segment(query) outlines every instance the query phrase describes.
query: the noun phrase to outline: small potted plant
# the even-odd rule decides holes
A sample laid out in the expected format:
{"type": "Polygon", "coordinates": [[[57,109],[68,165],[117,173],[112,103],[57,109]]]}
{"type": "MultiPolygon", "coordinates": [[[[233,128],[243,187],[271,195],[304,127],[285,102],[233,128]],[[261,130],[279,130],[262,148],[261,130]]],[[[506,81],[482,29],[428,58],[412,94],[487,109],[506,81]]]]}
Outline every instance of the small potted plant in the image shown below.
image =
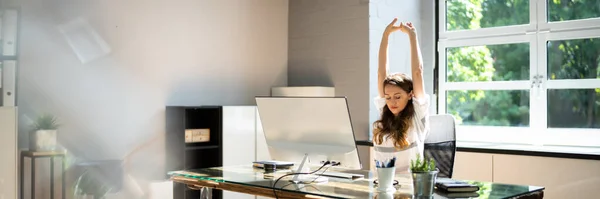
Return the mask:
{"type": "Polygon", "coordinates": [[[32,130],[30,134],[30,151],[52,151],[56,150],[57,130],[59,126],[56,119],[53,115],[47,114],[42,114],[36,119],[32,125],[32,130]]]}
{"type": "Polygon", "coordinates": [[[416,196],[430,196],[433,194],[433,190],[435,183],[436,178],[439,171],[436,167],[435,160],[431,159],[421,159],[421,157],[418,153],[416,160],[411,160],[410,170],[412,175],[413,185],[413,194],[416,196]]]}

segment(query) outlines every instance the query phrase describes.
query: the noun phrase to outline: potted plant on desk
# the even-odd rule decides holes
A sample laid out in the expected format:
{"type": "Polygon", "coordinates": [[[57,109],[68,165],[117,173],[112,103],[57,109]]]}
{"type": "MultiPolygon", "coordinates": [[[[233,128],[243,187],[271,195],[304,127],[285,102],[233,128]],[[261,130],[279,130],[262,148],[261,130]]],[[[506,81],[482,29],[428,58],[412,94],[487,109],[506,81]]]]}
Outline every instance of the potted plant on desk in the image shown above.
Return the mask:
{"type": "Polygon", "coordinates": [[[56,150],[57,130],[59,126],[56,117],[49,114],[40,115],[32,125],[33,129],[30,134],[30,151],[52,151],[56,150]]]}
{"type": "Polygon", "coordinates": [[[413,194],[416,196],[430,196],[433,194],[433,190],[435,183],[436,178],[439,171],[436,167],[436,162],[432,159],[428,159],[422,160],[420,155],[418,153],[416,160],[411,161],[410,169],[412,177],[413,183],[413,194]]]}

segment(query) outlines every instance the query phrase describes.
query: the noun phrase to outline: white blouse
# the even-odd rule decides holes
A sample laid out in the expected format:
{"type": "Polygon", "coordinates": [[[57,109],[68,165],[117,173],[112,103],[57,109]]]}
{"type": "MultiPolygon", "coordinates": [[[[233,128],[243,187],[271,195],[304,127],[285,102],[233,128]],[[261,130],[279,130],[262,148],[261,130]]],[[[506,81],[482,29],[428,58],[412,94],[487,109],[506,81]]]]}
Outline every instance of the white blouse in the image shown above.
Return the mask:
{"type": "MultiPolygon", "coordinates": [[[[374,143],[375,155],[375,160],[382,161],[396,157],[395,168],[396,166],[396,172],[408,172],[410,168],[410,163],[412,159],[416,159],[418,153],[423,159],[423,155],[424,142],[429,132],[429,124],[428,120],[429,112],[429,106],[430,102],[429,95],[426,95],[421,99],[413,97],[412,104],[414,106],[415,114],[412,120],[412,125],[408,130],[407,139],[410,144],[409,148],[401,149],[396,149],[394,146],[394,141],[385,137],[383,143],[378,145],[374,143]]],[[[380,113],[383,111],[383,107],[386,105],[385,98],[377,96],[374,101],[380,113]]]]}

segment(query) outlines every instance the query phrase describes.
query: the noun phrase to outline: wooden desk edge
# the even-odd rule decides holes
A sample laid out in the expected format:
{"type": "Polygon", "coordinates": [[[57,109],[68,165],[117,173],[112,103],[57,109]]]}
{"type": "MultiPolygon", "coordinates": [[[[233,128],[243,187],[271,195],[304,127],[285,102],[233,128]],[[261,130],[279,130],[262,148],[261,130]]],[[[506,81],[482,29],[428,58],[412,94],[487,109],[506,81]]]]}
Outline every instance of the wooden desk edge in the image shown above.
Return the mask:
{"type": "Polygon", "coordinates": [[[67,152],[63,151],[21,151],[21,154],[26,157],[43,157],[60,156],[65,156],[67,152]]]}
{"type": "MultiPolygon", "coordinates": [[[[252,195],[268,197],[275,198],[275,195],[273,193],[273,189],[258,187],[242,185],[233,183],[221,182],[217,182],[209,180],[205,180],[188,178],[179,176],[174,176],[170,178],[173,182],[186,184],[186,185],[198,188],[207,187],[209,188],[248,194],[252,195]]],[[[328,198],[315,195],[298,193],[286,191],[276,190],[278,198],[301,199],[305,199],[309,198],[314,199],[323,199],[328,198]]],[[[519,199],[542,199],[544,195],[545,188],[540,189],[540,190],[521,195],[513,197],[519,199]]]]}
{"type": "Polygon", "coordinates": [[[540,189],[540,190],[528,193],[518,196],[517,196],[513,198],[522,199],[542,199],[544,198],[544,194],[545,188],[540,189]]]}
{"type": "MultiPolygon", "coordinates": [[[[194,179],[183,177],[178,176],[174,176],[170,178],[173,182],[186,184],[186,185],[198,188],[205,187],[227,191],[250,194],[251,195],[261,196],[275,198],[274,194],[273,189],[258,187],[242,185],[233,183],[221,182],[217,182],[209,180],[194,179]]],[[[275,190],[278,198],[301,199],[312,198],[310,199],[327,198],[319,196],[308,194],[296,193],[287,191],[275,190]]]]}

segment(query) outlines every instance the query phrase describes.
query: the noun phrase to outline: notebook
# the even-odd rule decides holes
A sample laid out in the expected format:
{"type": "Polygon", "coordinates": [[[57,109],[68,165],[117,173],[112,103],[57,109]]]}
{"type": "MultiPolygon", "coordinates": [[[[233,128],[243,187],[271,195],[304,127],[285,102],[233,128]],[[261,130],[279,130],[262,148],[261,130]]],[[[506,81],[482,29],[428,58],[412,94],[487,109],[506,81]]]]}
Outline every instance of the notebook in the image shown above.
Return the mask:
{"type": "Polygon", "coordinates": [[[435,193],[440,196],[447,198],[475,198],[479,197],[479,194],[476,192],[450,192],[440,191],[436,191],[435,193]]]}
{"type": "Polygon", "coordinates": [[[443,191],[452,193],[453,192],[474,192],[479,191],[479,187],[475,185],[473,185],[463,181],[445,178],[438,178],[436,181],[436,188],[443,191]]]}
{"type": "Polygon", "coordinates": [[[256,168],[261,168],[267,170],[271,170],[290,169],[293,165],[294,167],[294,163],[290,162],[278,161],[272,160],[268,160],[266,161],[257,161],[253,162],[253,166],[256,168]]]}

